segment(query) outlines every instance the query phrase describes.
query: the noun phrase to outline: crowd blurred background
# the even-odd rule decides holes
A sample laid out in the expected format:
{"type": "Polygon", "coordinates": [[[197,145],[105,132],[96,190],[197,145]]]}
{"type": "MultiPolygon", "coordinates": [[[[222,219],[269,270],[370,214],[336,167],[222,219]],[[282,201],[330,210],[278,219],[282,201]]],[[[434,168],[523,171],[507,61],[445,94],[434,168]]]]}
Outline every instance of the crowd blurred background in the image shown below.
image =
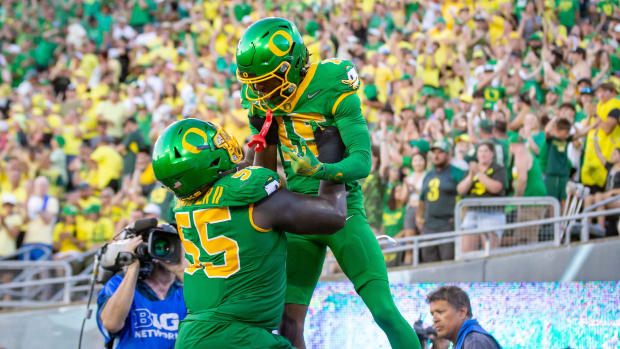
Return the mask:
{"type": "Polygon", "coordinates": [[[425,175],[438,160],[434,152],[445,152],[452,167],[460,170],[458,197],[550,195],[563,201],[568,180],[592,187],[591,203],[620,192],[620,150],[619,101],[620,71],[620,17],[618,0],[525,0],[511,1],[393,0],[383,1],[307,0],[229,1],[109,0],[4,0],[0,6],[0,185],[2,208],[0,215],[0,255],[8,255],[21,246],[34,246],[31,259],[53,250],[54,258],[63,258],[100,245],[130,221],[147,216],[169,220],[172,195],[156,183],[150,163],[150,148],[167,124],[187,116],[220,123],[242,143],[248,138],[247,113],[241,106],[235,61],[236,44],[245,28],[258,19],[274,15],[295,21],[311,54],[311,63],[335,56],[355,62],[362,80],[359,94],[372,137],[373,170],[363,184],[369,222],[378,234],[402,237],[421,232],[415,216],[425,175]],[[492,182],[480,180],[490,169],[505,176],[492,182]],[[526,165],[515,163],[514,157],[528,159],[526,165]]]}

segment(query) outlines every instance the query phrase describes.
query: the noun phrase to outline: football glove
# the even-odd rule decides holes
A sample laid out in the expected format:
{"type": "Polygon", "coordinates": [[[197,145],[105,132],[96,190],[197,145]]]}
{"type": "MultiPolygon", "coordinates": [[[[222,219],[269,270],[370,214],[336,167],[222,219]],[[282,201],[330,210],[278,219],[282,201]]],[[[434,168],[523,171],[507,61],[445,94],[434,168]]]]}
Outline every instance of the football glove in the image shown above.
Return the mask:
{"type": "Polygon", "coordinates": [[[307,145],[303,138],[300,143],[301,145],[301,151],[297,153],[282,144],[280,149],[291,158],[291,165],[294,172],[299,175],[307,177],[320,178],[321,168],[325,165],[317,159],[307,145]]]}

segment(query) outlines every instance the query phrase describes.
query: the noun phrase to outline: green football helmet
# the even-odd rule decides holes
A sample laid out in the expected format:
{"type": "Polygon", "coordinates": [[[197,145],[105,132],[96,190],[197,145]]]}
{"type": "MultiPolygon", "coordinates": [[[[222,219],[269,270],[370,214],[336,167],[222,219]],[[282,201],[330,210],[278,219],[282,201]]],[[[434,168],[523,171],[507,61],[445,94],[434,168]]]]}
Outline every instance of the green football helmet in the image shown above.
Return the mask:
{"type": "Polygon", "coordinates": [[[180,199],[193,199],[203,192],[225,172],[233,169],[243,158],[242,150],[235,138],[231,136],[222,128],[214,124],[197,119],[191,118],[178,121],[168,126],[157,140],[154,147],[152,159],[153,170],[156,178],[180,199]]]}
{"type": "Polygon", "coordinates": [[[309,57],[309,53],[295,24],[283,18],[270,17],[257,21],[248,28],[239,42],[236,53],[237,71],[237,77],[240,82],[246,85],[245,96],[254,106],[264,111],[268,109],[275,110],[279,109],[291,99],[298,87],[303,77],[309,57]],[[267,91],[257,89],[258,84],[267,85],[267,91]]]}

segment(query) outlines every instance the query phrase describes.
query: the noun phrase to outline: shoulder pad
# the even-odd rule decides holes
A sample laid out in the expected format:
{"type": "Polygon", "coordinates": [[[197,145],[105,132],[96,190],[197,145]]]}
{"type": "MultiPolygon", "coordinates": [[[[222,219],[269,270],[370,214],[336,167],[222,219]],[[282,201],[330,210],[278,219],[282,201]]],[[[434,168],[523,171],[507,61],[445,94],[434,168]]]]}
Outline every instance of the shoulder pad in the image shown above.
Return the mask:
{"type": "Polygon", "coordinates": [[[257,166],[251,166],[228,175],[216,181],[204,196],[200,197],[192,202],[186,202],[180,201],[176,209],[189,206],[212,207],[235,206],[244,206],[258,201],[274,193],[279,189],[281,184],[279,176],[277,173],[269,169],[257,166]]]}
{"type": "Polygon", "coordinates": [[[334,58],[330,58],[320,62],[319,65],[331,78],[337,81],[338,90],[345,92],[348,91],[357,90],[360,85],[359,75],[356,67],[351,61],[334,58]]]}

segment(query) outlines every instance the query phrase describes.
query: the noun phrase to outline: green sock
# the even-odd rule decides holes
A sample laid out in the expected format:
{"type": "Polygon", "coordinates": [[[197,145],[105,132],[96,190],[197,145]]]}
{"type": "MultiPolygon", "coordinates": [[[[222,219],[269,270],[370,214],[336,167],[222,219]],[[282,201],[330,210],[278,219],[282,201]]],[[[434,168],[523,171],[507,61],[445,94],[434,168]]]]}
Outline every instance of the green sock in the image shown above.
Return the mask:
{"type": "Polygon", "coordinates": [[[388,282],[383,280],[372,280],[362,287],[359,294],[370,311],[374,319],[379,326],[386,334],[392,348],[397,349],[403,348],[412,349],[420,349],[421,345],[413,329],[402,316],[396,306],[392,298],[389,287],[388,282]]]}

